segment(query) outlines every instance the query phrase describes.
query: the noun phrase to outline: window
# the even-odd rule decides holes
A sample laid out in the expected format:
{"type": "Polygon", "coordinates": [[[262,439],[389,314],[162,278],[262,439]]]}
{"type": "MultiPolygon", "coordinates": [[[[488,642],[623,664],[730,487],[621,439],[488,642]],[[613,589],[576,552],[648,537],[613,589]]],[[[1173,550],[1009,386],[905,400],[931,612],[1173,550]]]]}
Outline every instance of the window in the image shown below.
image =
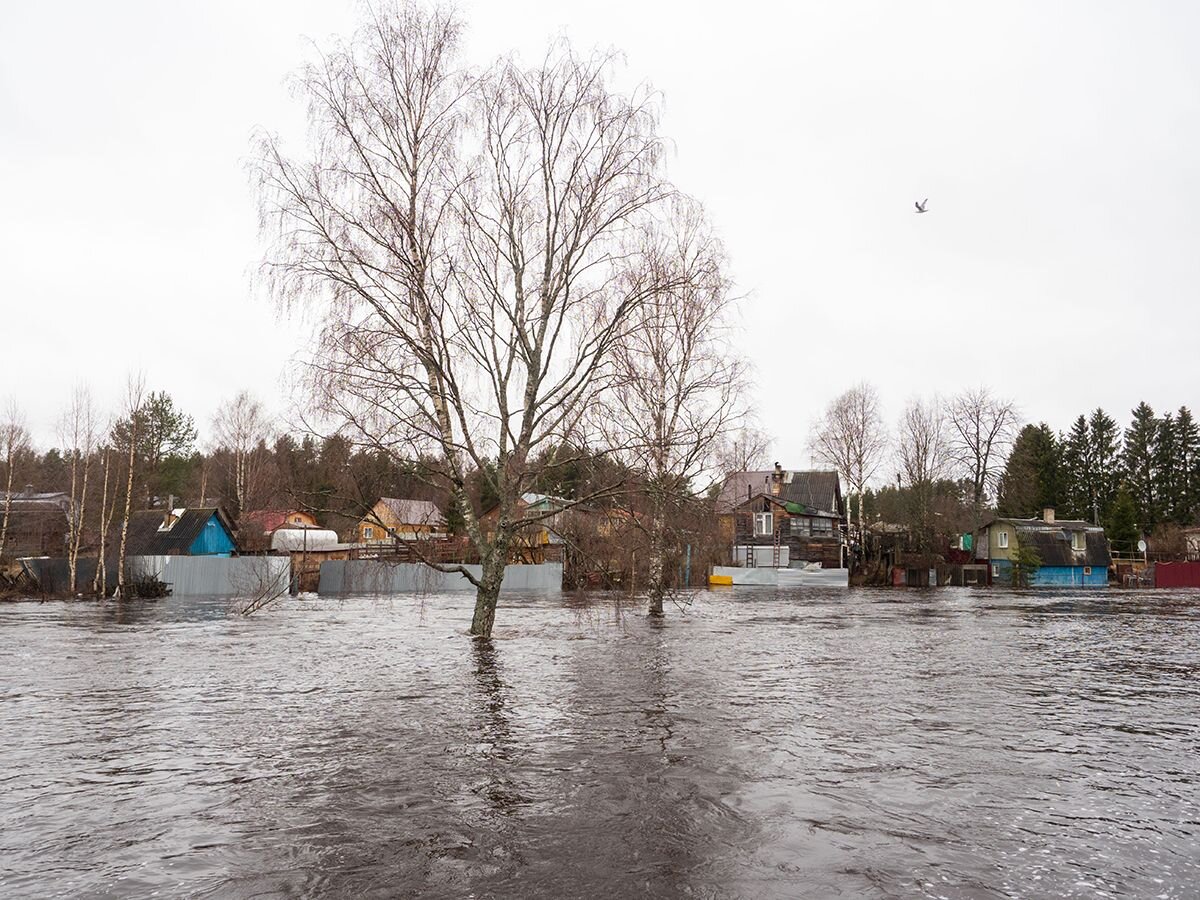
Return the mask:
{"type": "Polygon", "coordinates": [[[373,527],[369,526],[365,526],[363,530],[363,535],[365,540],[372,540],[374,535],[373,527]]]}
{"type": "Polygon", "coordinates": [[[832,536],[833,532],[833,522],[829,519],[815,518],[811,520],[812,522],[812,535],[819,537],[825,537],[832,536]]]}
{"type": "Polygon", "coordinates": [[[991,568],[991,572],[993,577],[999,577],[1000,572],[999,571],[999,567],[997,564],[993,564],[991,568]]]}
{"type": "Polygon", "coordinates": [[[1085,532],[1080,531],[1072,532],[1072,549],[1076,551],[1081,551],[1086,549],[1086,536],[1085,532]]]}
{"type": "Polygon", "coordinates": [[[998,547],[1001,549],[1007,549],[1009,546],[1009,536],[1007,531],[1000,531],[998,534],[998,547]]]}
{"type": "Polygon", "coordinates": [[[754,514],[754,536],[761,536],[773,534],[773,513],[769,512],[760,512],[754,514]]]}
{"type": "Polygon", "coordinates": [[[809,524],[811,520],[803,518],[792,518],[789,523],[790,529],[790,533],[794,536],[808,537],[810,533],[810,529],[809,524]]]}
{"type": "Polygon", "coordinates": [[[1092,567],[1086,565],[1083,569],[1084,576],[1092,576],[1092,567]]]}
{"type": "Polygon", "coordinates": [[[296,524],[302,524],[302,520],[300,516],[297,516],[293,518],[293,523],[296,524]]]}

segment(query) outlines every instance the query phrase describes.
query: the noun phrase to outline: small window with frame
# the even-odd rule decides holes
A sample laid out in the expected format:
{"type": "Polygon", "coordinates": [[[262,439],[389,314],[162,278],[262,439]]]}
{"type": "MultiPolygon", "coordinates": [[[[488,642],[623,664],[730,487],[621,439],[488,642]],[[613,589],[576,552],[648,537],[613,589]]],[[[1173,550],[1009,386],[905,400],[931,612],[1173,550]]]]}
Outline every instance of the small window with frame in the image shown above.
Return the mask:
{"type": "Polygon", "coordinates": [[[374,531],[373,527],[369,526],[365,526],[363,530],[364,539],[368,540],[372,540],[374,536],[374,531]]]}
{"type": "Polygon", "coordinates": [[[758,512],[754,514],[754,532],[755,536],[767,536],[773,534],[773,513],[769,512],[758,512]]]}
{"type": "Polygon", "coordinates": [[[1009,546],[1009,533],[1005,530],[1003,530],[998,533],[998,547],[1001,549],[1007,549],[1009,546]]]}
{"type": "Polygon", "coordinates": [[[1081,551],[1086,549],[1086,533],[1082,531],[1076,531],[1071,534],[1072,540],[1072,549],[1076,551],[1081,551]]]}

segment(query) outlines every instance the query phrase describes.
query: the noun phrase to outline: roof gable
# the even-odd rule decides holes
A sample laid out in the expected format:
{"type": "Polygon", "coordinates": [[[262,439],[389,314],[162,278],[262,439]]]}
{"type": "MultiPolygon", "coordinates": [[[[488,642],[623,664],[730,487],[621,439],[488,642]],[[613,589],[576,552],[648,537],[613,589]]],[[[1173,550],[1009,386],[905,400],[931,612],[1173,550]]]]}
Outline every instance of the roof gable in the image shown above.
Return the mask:
{"type": "Polygon", "coordinates": [[[183,509],[169,528],[163,528],[166,510],[146,510],[133,513],[130,517],[126,543],[128,556],[187,555],[210,522],[215,517],[217,525],[223,529],[231,547],[235,546],[233,541],[231,524],[218,507],[183,509]]]}
{"type": "Polygon", "coordinates": [[[811,509],[814,513],[819,511],[838,516],[841,506],[841,498],[839,478],[837,472],[828,470],[782,470],[783,480],[777,495],[772,494],[772,478],[774,470],[733,472],[727,476],[717,499],[717,512],[729,512],[757,494],[764,494],[811,509]]]}
{"type": "Polygon", "coordinates": [[[420,500],[396,498],[380,498],[367,519],[371,520],[375,518],[384,519],[383,513],[391,517],[392,523],[404,525],[416,525],[434,527],[444,526],[446,522],[441,512],[433,502],[426,500],[420,500]]]}

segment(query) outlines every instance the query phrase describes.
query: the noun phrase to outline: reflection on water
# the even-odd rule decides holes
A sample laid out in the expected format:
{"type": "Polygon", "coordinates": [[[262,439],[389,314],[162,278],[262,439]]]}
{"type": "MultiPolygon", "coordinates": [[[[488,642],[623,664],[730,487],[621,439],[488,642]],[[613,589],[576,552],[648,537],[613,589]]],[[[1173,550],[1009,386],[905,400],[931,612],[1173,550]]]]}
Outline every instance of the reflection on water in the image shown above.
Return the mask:
{"type": "Polygon", "coordinates": [[[0,891],[3,897],[514,896],[810,897],[1195,896],[1200,877],[1198,720],[1200,712],[1200,594],[1058,594],[739,591],[704,595],[660,624],[610,596],[530,597],[508,603],[493,642],[468,641],[469,596],[290,602],[249,619],[230,615],[219,600],[125,604],[17,604],[0,607],[0,891]]]}

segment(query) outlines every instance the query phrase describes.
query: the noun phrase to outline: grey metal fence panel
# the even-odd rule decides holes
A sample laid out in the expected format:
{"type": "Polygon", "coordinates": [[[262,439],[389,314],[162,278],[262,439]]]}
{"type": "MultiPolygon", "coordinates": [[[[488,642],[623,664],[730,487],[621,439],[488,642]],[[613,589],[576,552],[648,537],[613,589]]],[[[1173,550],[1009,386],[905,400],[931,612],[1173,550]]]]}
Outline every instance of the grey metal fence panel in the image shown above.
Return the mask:
{"type": "Polygon", "coordinates": [[[290,557],[200,557],[178,556],[130,556],[129,569],[133,578],[156,578],[170,585],[172,597],[217,596],[251,597],[287,589],[290,577],[290,557]]]}
{"type": "MultiPolygon", "coordinates": [[[[322,562],[318,592],[323,595],[345,596],[359,594],[411,594],[474,590],[474,586],[460,573],[444,573],[418,563],[388,563],[366,560],[336,560],[322,562]]],[[[561,591],[563,566],[560,562],[537,565],[514,565],[506,567],[501,591],[561,591]]],[[[481,566],[465,565],[474,577],[481,576],[481,566]]]]}

